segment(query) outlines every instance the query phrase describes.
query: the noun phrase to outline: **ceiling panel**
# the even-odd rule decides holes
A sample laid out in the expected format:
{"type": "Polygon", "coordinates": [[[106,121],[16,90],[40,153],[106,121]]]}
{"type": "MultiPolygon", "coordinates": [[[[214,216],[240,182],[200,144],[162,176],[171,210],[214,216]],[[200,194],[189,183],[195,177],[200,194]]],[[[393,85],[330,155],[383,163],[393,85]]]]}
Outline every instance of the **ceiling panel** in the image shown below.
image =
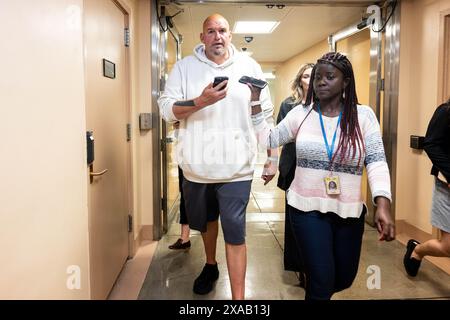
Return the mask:
{"type": "MultiPolygon", "coordinates": [[[[178,1],[178,5],[174,3],[168,6],[169,15],[173,15],[180,10],[184,11],[174,17],[173,21],[179,33],[183,35],[182,52],[182,57],[191,54],[194,47],[200,43],[199,35],[202,31],[202,25],[205,18],[214,13],[220,13],[230,22],[230,28],[233,28],[235,22],[239,20],[270,20],[281,21],[279,25],[272,34],[267,35],[257,34],[248,34],[254,37],[251,43],[246,42],[243,34],[234,34],[232,42],[239,49],[245,47],[254,54],[251,56],[259,62],[282,62],[292,57],[341,29],[360,20],[366,9],[373,1],[344,1],[353,4],[349,6],[317,5],[326,1],[299,1],[294,5],[286,5],[280,9],[275,6],[271,9],[262,4],[222,3],[212,3],[215,1],[206,1],[200,4],[183,1],[178,1]],[[307,2],[310,3],[314,2],[314,5],[303,5],[307,2]],[[356,6],[356,4],[366,3],[361,6],[356,6]]],[[[287,3],[290,1],[270,1],[270,3],[287,3]]]]}

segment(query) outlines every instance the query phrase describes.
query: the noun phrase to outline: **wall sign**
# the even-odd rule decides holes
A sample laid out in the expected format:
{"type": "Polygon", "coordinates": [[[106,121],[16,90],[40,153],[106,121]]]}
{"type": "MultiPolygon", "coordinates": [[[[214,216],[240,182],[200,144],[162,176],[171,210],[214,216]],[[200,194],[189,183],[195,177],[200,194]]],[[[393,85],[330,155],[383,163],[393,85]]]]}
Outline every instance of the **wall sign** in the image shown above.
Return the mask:
{"type": "Polygon", "coordinates": [[[105,59],[103,59],[103,75],[106,77],[113,79],[115,78],[115,64],[112,62],[105,59]]]}

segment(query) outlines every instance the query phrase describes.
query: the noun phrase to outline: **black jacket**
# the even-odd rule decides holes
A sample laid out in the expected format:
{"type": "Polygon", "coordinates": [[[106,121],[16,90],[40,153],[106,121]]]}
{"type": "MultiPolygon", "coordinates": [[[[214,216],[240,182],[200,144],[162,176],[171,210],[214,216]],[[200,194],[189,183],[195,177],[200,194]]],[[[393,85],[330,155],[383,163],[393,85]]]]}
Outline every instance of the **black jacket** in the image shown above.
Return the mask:
{"type": "MultiPolygon", "coordinates": [[[[286,191],[288,189],[294,178],[296,166],[296,146],[294,141],[283,146],[279,162],[279,176],[277,186],[281,189],[286,191]]],[[[277,124],[281,122],[290,111],[296,106],[292,97],[289,97],[282,102],[279,113],[277,119],[277,124]]]]}
{"type": "Polygon", "coordinates": [[[446,179],[449,184],[450,182],[450,102],[439,106],[435,111],[429,123],[424,142],[424,148],[433,165],[432,167],[431,174],[437,176],[440,171],[446,179]]]}

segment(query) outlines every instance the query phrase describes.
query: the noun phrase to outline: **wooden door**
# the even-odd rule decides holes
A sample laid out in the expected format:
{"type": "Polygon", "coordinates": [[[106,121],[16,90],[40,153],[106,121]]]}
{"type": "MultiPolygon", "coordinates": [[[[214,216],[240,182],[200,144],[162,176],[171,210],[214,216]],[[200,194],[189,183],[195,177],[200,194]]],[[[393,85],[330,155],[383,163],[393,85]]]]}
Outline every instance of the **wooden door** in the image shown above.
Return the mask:
{"type": "Polygon", "coordinates": [[[90,269],[91,299],[106,299],[128,257],[129,249],[128,243],[129,187],[130,175],[128,162],[130,157],[127,133],[127,125],[129,117],[128,80],[124,31],[127,17],[119,6],[111,0],[85,0],[84,30],[86,81],[86,101],[87,131],[93,132],[94,144],[94,160],[88,171],[90,269]],[[100,174],[92,177],[92,172],[100,174]]]}

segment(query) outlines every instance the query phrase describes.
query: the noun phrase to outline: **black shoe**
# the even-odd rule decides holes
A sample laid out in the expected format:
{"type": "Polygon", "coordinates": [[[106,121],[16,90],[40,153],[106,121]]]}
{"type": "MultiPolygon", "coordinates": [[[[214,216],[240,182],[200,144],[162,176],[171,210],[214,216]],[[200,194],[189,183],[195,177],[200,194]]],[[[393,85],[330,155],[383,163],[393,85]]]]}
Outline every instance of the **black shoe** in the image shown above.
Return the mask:
{"type": "Polygon", "coordinates": [[[205,264],[205,265],[200,275],[195,279],[193,289],[194,293],[202,295],[207,294],[213,289],[214,282],[218,279],[219,276],[219,272],[217,264],[213,265],[209,264],[205,264]]]}
{"type": "Polygon", "coordinates": [[[405,269],[408,275],[414,277],[416,276],[420,267],[421,261],[411,257],[412,254],[415,248],[419,243],[419,242],[413,239],[410,239],[407,244],[406,249],[406,253],[405,253],[403,261],[405,269]]]}
{"type": "Polygon", "coordinates": [[[184,249],[189,249],[191,246],[190,240],[184,243],[183,243],[181,238],[180,238],[173,244],[169,246],[169,249],[177,250],[184,249]]]}

